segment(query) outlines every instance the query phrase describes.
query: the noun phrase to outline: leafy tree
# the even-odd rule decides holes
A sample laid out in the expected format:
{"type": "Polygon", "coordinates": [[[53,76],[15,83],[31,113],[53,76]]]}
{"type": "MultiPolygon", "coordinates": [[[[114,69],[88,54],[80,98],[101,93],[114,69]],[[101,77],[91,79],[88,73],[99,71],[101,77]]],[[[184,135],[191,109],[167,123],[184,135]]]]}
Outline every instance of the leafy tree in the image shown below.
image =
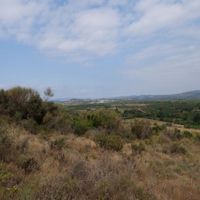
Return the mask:
{"type": "Polygon", "coordinates": [[[44,113],[43,107],[42,100],[38,92],[32,89],[28,88],[15,87],[7,91],[6,90],[7,101],[8,99],[7,105],[7,109],[10,116],[13,116],[17,118],[18,119],[27,119],[31,118],[35,120],[37,123],[41,123],[44,113]]]}
{"type": "Polygon", "coordinates": [[[54,94],[51,88],[49,87],[45,89],[47,90],[44,91],[44,95],[45,95],[47,101],[49,98],[50,98],[54,96],[54,94]]]}

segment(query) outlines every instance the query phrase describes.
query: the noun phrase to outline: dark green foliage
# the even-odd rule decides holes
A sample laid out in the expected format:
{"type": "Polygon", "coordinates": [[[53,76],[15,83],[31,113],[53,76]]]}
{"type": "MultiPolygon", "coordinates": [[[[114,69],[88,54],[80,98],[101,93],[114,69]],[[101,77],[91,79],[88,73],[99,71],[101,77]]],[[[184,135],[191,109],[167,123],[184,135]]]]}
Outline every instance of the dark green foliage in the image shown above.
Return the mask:
{"type": "Polygon", "coordinates": [[[87,118],[90,122],[91,120],[92,125],[97,128],[100,127],[101,127],[108,130],[117,130],[119,128],[121,121],[120,117],[118,112],[110,110],[99,110],[97,111],[91,111],[87,114],[87,118]]]}
{"type": "Polygon", "coordinates": [[[42,119],[44,115],[43,105],[42,104],[42,100],[40,97],[40,96],[37,91],[27,88],[16,87],[7,91],[6,92],[7,99],[8,101],[5,106],[6,111],[10,114],[9,115],[13,117],[14,116],[17,120],[28,119],[32,119],[36,121],[37,123],[41,123],[42,119]]]}
{"type": "Polygon", "coordinates": [[[120,136],[109,134],[98,134],[97,136],[96,134],[95,140],[100,146],[106,149],[111,150],[120,151],[123,147],[123,143],[120,136]]]}
{"type": "Polygon", "coordinates": [[[71,126],[71,121],[67,113],[63,108],[56,105],[52,102],[43,101],[40,96],[38,92],[32,89],[28,88],[17,87],[6,91],[2,90],[0,92],[0,114],[3,114],[5,116],[9,116],[11,120],[13,120],[22,125],[26,129],[32,133],[35,134],[39,132],[39,130],[43,129],[47,131],[52,130],[58,131],[63,134],[70,130],[71,126]]]}
{"type": "Polygon", "coordinates": [[[75,120],[74,118],[73,126],[75,134],[79,135],[80,136],[84,134],[86,134],[84,133],[92,127],[92,123],[88,120],[84,118],[76,118],[75,120]]]}
{"type": "Polygon", "coordinates": [[[145,106],[140,107],[136,106],[134,106],[130,109],[126,109],[126,106],[124,110],[123,116],[126,120],[128,118],[130,119],[136,117],[146,118],[164,121],[172,123],[172,122],[175,123],[182,124],[189,128],[191,127],[198,128],[200,124],[200,102],[198,101],[156,101],[152,102],[144,102],[145,106]]]}
{"type": "Polygon", "coordinates": [[[152,128],[153,132],[158,133],[165,130],[166,129],[166,125],[165,124],[161,125],[155,124],[154,125],[152,128]]]}
{"type": "Polygon", "coordinates": [[[183,137],[189,138],[192,138],[193,136],[193,134],[189,131],[185,131],[182,133],[183,137]]]}
{"type": "Polygon", "coordinates": [[[6,94],[7,93],[3,90],[0,90],[0,114],[5,114],[6,110],[6,105],[8,101],[6,94]]]}
{"type": "Polygon", "coordinates": [[[73,122],[73,126],[75,134],[79,135],[83,135],[87,130],[94,128],[98,128],[105,129],[109,132],[116,131],[119,129],[121,121],[120,116],[115,111],[109,110],[99,110],[95,111],[86,111],[78,114],[74,117],[73,122]]]}

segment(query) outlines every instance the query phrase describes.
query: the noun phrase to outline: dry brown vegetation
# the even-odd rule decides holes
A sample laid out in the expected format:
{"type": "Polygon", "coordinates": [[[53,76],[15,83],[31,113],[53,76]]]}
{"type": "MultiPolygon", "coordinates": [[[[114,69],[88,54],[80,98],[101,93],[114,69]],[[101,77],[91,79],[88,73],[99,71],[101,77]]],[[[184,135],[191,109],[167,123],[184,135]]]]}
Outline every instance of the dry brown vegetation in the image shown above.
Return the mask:
{"type": "Polygon", "coordinates": [[[125,200],[129,199],[148,200],[168,200],[172,199],[179,200],[199,200],[200,194],[200,142],[193,137],[191,138],[171,136],[176,133],[166,130],[147,138],[123,139],[123,148],[116,151],[98,144],[92,134],[101,134],[96,130],[82,137],[78,137],[70,133],[63,135],[52,133],[45,135],[33,135],[23,128],[12,124],[1,122],[0,139],[1,144],[0,153],[1,157],[0,168],[0,199],[4,200],[11,199],[39,199],[43,200],[48,199],[84,199],[114,199],[125,200]]]}
{"type": "Polygon", "coordinates": [[[200,134],[198,130],[186,129],[170,124],[145,119],[123,120],[117,111],[107,109],[77,112],[69,113],[62,108],[41,99],[36,92],[29,89],[18,88],[8,91],[0,91],[0,200],[7,200],[127,200],[200,200],[200,134]],[[40,115],[35,113],[38,108],[40,115]]]}

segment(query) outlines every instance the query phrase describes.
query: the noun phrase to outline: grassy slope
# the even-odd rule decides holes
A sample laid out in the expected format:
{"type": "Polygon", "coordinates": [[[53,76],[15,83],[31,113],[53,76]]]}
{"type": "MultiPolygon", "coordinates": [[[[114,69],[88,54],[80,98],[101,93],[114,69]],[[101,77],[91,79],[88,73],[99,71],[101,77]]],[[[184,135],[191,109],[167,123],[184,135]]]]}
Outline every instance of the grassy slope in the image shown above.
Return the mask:
{"type": "Polygon", "coordinates": [[[60,135],[52,133],[48,135],[33,135],[21,128],[11,124],[6,129],[6,134],[11,141],[4,153],[10,160],[0,162],[0,199],[53,199],[120,199],[118,200],[136,199],[143,200],[148,199],[171,200],[169,199],[184,200],[199,200],[200,192],[200,142],[192,138],[184,138],[180,140],[174,140],[165,136],[161,133],[146,140],[130,140],[124,143],[123,149],[119,152],[110,151],[101,148],[92,140],[92,136],[88,132],[88,137],[77,137],[72,134],[64,135],[60,135]],[[187,151],[171,151],[173,144],[182,147],[187,151]],[[137,146],[141,143],[143,148],[137,146]],[[130,147],[134,144],[135,148],[130,147]],[[34,159],[34,162],[29,161],[34,159]]]}

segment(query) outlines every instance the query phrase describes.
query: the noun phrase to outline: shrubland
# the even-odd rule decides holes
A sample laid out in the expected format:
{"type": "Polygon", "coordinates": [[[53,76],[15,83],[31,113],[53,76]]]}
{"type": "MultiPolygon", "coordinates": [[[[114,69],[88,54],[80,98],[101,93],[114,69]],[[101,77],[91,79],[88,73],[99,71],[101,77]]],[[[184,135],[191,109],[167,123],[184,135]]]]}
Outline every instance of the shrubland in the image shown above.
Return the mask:
{"type": "MultiPolygon", "coordinates": [[[[178,128],[168,123],[160,123],[156,121],[143,119],[124,120],[119,111],[112,109],[67,110],[64,106],[49,102],[47,98],[42,99],[36,90],[18,87],[7,90],[0,90],[0,199],[5,200],[13,199],[48,200],[66,200],[70,199],[93,200],[113,199],[118,200],[167,200],[171,199],[180,200],[199,200],[200,192],[200,130],[178,128]]],[[[47,90],[46,94],[52,96],[51,90],[47,90]]]]}

